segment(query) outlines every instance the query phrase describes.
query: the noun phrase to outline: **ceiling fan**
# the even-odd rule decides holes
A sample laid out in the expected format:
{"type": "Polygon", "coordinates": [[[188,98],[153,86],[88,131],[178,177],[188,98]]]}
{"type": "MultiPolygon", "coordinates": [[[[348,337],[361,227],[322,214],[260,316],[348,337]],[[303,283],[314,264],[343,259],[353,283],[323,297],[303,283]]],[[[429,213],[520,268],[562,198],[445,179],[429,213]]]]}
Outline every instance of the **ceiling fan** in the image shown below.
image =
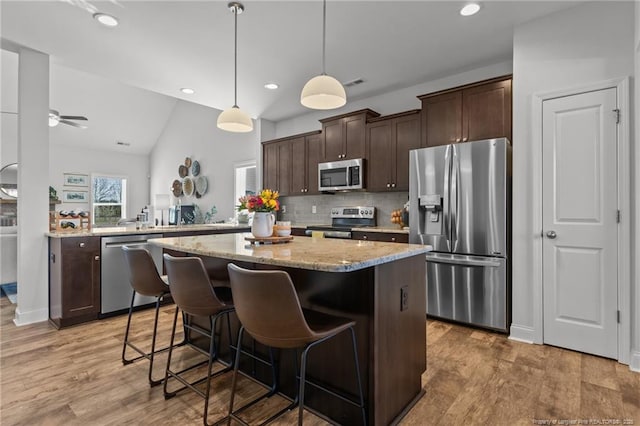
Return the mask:
{"type": "Polygon", "coordinates": [[[61,123],[80,128],[85,129],[87,128],[87,126],[75,123],[68,120],[76,120],[89,121],[86,117],[82,116],[78,116],[60,115],[57,110],[50,109],[48,119],[49,127],[54,127],[61,123]]]}

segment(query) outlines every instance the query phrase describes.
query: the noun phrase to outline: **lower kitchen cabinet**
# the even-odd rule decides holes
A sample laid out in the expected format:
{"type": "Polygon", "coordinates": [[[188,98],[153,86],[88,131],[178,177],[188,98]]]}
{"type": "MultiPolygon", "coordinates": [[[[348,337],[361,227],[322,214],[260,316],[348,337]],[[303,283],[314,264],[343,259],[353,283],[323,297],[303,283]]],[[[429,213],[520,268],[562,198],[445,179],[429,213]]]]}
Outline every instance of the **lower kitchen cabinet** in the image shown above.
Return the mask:
{"type": "Polygon", "coordinates": [[[100,237],[66,237],[62,238],[50,238],[49,281],[49,320],[58,328],[97,319],[100,311],[100,273],[101,269],[100,250],[100,237]]]}
{"type": "Polygon", "coordinates": [[[408,243],[409,241],[409,237],[408,233],[394,232],[380,232],[352,231],[352,240],[361,240],[376,241],[385,242],[408,243]]]}

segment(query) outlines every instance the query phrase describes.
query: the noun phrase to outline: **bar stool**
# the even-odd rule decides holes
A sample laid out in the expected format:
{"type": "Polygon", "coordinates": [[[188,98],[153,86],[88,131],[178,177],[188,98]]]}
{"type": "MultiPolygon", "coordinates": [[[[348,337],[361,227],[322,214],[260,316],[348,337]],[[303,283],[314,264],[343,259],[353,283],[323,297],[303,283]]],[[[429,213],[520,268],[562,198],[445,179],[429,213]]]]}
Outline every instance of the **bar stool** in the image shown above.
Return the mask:
{"type": "MultiPolygon", "coordinates": [[[[254,271],[241,268],[229,263],[228,268],[237,315],[242,325],[239,332],[239,342],[245,330],[257,341],[267,346],[283,349],[298,348],[302,349],[298,395],[291,405],[267,421],[298,405],[298,425],[302,425],[305,386],[307,382],[306,375],[307,356],[311,348],[347,330],[351,332],[356,377],[359,391],[359,401],[353,401],[314,383],[309,383],[361,409],[363,425],[366,419],[354,328],[355,322],[348,319],[313,311],[302,309],[294,286],[288,273],[284,271],[254,271]]],[[[240,351],[236,351],[236,357],[233,375],[228,424],[233,419],[246,425],[233,411],[233,404],[236,388],[240,351]]]]}
{"type": "Polygon", "coordinates": [[[229,313],[234,311],[233,300],[222,300],[215,290],[209,278],[201,259],[197,257],[174,257],[164,253],[165,265],[168,273],[172,296],[176,305],[163,389],[165,399],[169,399],[187,387],[205,399],[203,418],[204,425],[208,425],[207,419],[210,393],[210,379],[231,370],[233,358],[230,363],[226,364],[218,359],[218,348],[216,344],[216,325],[219,318],[226,315],[230,343],[232,343],[229,319],[229,313]],[[185,335],[188,330],[210,338],[209,352],[195,346],[189,345],[194,349],[207,356],[207,360],[193,365],[178,371],[171,371],[171,364],[178,313],[181,309],[185,315],[209,317],[210,331],[184,320],[185,335]],[[190,382],[180,375],[205,364],[207,362],[207,375],[203,378],[190,382]],[[167,384],[170,377],[175,378],[184,386],[174,391],[168,392],[167,384]],[[221,362],[226,367],[212,375],[212,369],[214,360],[221,362]],[[206,380],[205,392],[195,386],[206,380]]]}
{"type": "Polygon", "coordinates": [[[160,276],[150,254],[146,249],[124,246],[122,247],[129,271],[129,280],[133,290],[124,339],[122,354],[122,363],[126,365],[143,358],[150,360],[148,379],[151,387],[161,384],[163,379],[157,380],[152,379],[152,374],[155,354],[161,352],[166,351],[169,347],[155,350],[156,342],[159,309],[161,300],[170,293],[166,276],[160,276]],[[129,333],[131,324],[134,302],[136,294],[147,296],[151,296],[156,298],[155,309],[155,314],[152,337],[151,352],[145,352],[133,343],[129,341],[129,333]],[[137,352],[139,356],[129,359],[126,358],[126,352],[128,346],[137,352]]]}

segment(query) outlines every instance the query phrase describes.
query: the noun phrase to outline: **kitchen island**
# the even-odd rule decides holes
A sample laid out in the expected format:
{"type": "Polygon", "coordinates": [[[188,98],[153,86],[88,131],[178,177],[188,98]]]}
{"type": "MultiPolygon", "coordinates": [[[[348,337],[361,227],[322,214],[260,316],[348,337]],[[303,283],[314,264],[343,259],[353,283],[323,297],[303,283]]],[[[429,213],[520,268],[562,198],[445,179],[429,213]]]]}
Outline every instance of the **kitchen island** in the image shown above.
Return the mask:
{"type": "MultiPolygon", "coordinates": [[[[285,244],[252,245],[244,239],[251,234],[226,234],[189,237],[179,237],[155,239],[149,242],[165,249],[202,257],[206,261],[233,262],[243,267],[254,269],[285,269],[291,276],[303,307],[355,320],[360,365],[369,425],[386,425],[398,420],[422,396],[421,376],[426,367],[425,272],[425,253],[430,250],[429,246],[367,241],[298,237],[285,244]]],[[[357,387],[350,358],[351,351],[349,335],[343,334],[313,349],[309,356],[309,377],[320,379],[345,394],[355,396],[357,387]]],[[[308,407],[340,424],[356,424],[359,420],[358,409],[309,386],[305,402],[308,407]]],[[[282,351],[277,355],[280,360],[280,391],[290,397],[295,396],[295,367],[292,354],[282,351]]],[[[263,377],[268,382],[268,370],[263,377]]]]}

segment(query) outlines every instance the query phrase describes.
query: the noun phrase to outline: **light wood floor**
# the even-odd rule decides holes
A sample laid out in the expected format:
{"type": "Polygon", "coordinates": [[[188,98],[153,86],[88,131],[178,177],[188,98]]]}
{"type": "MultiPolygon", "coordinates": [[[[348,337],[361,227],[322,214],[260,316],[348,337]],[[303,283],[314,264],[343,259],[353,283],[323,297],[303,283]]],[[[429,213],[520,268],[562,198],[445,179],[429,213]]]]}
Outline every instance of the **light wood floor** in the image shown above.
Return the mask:
{"type": "MultiPolygon", "coordinates": [[[[601,358],[548,346],[531,345],[510,341],[505,336],[429,320],[427,330],[428,368],[422,379],[426,394],[402,421],[401,425],[532,425],[537,420],[569,420],[620,421],[601,424],[640,424],[640,374],[630,372],[627,366],[601,358]]],[[[147,424],[200,425],[203,400],[191,392],[185,392],[168,401],[163,400],[162,387],[149,388],[146,379],[148,365],[145,361],[123,366],[120,360],[121,342],[126,322],[126,315],[58,331],[46,323],[17,327],[13,325],[14,306],[4,296],[0,300],[0,425],[101,425],[147,424]]],[[[230,373],[212,381],[211,421],[226,413],[230,373]]],[[[276,411],[287,402],[277,396],[247,415],[247,420],[258,420],[266,410],[276,411]]],[[[263,390],[245,378],[241,383],[240,404],[263,390]]],[[[160,336],[167,336],[174,308],[163,307],[160,336]]],[[[152,309],[136,316],[138,322],[152,323],[152,309]]],[[[296,413],[292,411],[275,424],[293,424],[296,419],[296,413]]],[[[306,412],[305,424],[326,424],[320,419],[306,412]]],[[[192,352],[189,348],[182,348],[178,359],[187,360],[192,352]]],[[[156,374],[161,375],[166,357],[159,357],[156,374]]],[[[133,329],[134,335],[143,337],[142,327],[133,329]]]]}

